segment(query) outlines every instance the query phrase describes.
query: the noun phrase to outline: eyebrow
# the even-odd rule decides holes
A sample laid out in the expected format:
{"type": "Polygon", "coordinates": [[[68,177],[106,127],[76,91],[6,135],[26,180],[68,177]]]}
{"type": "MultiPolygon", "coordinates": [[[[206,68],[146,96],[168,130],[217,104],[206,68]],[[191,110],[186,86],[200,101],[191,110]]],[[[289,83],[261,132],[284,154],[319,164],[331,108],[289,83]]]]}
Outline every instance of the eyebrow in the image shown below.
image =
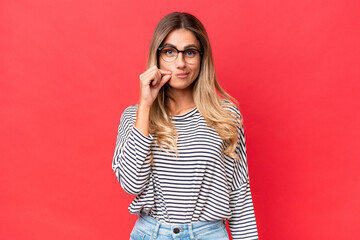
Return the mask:
{"type": "MultiPolygon", "coordinates": [[[[190,44],[185,46],[184,45],[184,49],[190,48],[191,47],[195,47],[197,49],[199,48],[194,44],[190,44]]],[[[171,46],[177,48],[176,46],[170,43],[166,43],[162,46],[171,46]]]]}

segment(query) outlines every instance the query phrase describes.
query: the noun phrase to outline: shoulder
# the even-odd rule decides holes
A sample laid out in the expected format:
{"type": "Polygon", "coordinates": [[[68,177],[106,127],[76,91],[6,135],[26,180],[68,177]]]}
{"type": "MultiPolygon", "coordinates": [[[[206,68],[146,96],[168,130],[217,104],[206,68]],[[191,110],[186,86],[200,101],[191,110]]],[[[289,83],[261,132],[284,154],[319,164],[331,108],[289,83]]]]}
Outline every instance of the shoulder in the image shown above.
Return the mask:
{"type": "Polygon", "coordinates": [[[125,108],[121,116],[121,119],[124,120],[132,120],[136,118],[137,108],[138,108],[138,104],[134,104],[134,105],[129,106],[125,108]]]}
{"type": "Polygon", "coordinates": [[[237,105],[234,103],[226,99],[222,99],[222,104],[225,110],[229,111],[233,116],[234,114],[234,117],[242,119],[242,115],[237,105]]]}
{"type": "Polygon", "coordinates": [[[135,112],[136,113],[138,106],[138,104],[133,104],[135,105],[131,105],[125,108],[126,109],[122,112],[124,113],[128,113],[126,114],[133,113],[135,112]]]}

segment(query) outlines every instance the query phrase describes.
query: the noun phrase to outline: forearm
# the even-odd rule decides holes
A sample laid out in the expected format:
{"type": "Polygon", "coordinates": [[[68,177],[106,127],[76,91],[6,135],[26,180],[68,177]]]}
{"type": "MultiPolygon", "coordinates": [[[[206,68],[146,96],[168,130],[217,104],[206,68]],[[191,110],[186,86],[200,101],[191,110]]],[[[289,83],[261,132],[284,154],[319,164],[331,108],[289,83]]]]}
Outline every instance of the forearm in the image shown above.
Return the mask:
{"type": "Polygon", "coordinates": [[[150,147],[152,139],[152,136],[146,136],[135,127],[135,120],[136,110],[133,106],[125,110],[120,121],[118,132],[117,141],[114,154],[112,167],[121,186],[128,194],[136,195],[142,192],[148,184],[150,172],[150,147]]]}
{"type": "Polygon", "coordinates": [[[229,220],[229,226],[233,240],[257,240],[258,238],[257,227],[253,205],[252,199],[249,182],[245,182],[239,189],[233,190],[230,197],[231,201],[230,206],[232,210],[232,216],[229,220]]]}
{"type": "Polygon", "coordinates": [[[147,106],[140,104],[139,103],[136,116],[136,120],[134,125],[143,135],[148,136],[149,136],[150,114],[150,106],[147,106]]]}

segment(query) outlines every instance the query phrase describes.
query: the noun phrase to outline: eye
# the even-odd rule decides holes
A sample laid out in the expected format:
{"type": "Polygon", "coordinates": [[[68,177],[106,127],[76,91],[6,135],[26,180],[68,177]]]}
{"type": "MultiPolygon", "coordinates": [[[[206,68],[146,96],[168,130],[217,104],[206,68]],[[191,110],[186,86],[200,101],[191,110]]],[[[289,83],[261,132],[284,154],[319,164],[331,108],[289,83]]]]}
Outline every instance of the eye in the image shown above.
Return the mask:
{"type": "Polygon", "coordinates": [[[189,49],[185,51],[185,56],[189,57],[193,57],[197,55],[198,52],[195,50],[193,49],[189,49]]]}
{"type": "Polygon", "coordinates": [[[169,48],[164,48],[162,51],[162,53],[166,55],[167,56],[172,56],[176,55],[177,52],[176,51],[174,48],[168,47],[169,48]]]}

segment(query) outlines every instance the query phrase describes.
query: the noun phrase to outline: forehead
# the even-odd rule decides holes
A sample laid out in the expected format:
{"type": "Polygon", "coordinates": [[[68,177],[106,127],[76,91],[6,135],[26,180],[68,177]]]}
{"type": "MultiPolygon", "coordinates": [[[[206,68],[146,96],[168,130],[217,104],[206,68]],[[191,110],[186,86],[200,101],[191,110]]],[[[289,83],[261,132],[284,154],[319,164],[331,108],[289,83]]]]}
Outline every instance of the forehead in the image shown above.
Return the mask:
{"type": "Polygon", "coordinates": [[[163,45],[167,44],[171,44],[180,49],[182,49],[187,46],[193,44],[200,48],[200,43],[197,39],[194,33],[186,29],[176,29],[169,33],[165,39],[163,45]]]}

